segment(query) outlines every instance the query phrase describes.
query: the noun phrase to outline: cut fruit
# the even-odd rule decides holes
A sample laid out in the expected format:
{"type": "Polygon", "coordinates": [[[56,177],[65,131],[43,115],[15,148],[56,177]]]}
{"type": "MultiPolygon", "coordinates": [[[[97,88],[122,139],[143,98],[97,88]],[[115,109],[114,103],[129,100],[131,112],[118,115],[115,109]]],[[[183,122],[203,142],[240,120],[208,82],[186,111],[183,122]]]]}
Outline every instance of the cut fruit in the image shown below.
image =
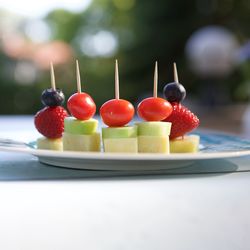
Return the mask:
{"type": "Polygon", "coordinates": [[[184,136],[184,138],[180,137],[176,138],[177,139],[170,140],[170,152],[173,153],[194,153],[199,151],[199,145],[200,137],[197,135],[187,135],[189,136],[184,136]]]}
{"type": "Polygon", "coordinates": [[[138,152],[141,153],[160,153],[169,154],[169,136],[138,136],[138,152]]]}
{"type": "Polygon", "coordinates": [[[77,135],[90,135],[96,132],[98,125],[98,121],[95,119],[83,120],[79,120],[73,117],[66,117],[64,121],[64,131],[67,133],[77,135]]]}
{"type": "Polygon", "coordinates": [[[102,137],[103,139],[108,138],[133,138],[137,137],[137,126],[126,126],[124,127],[110,127],[102,128],[102,137]]]}
{"type": "Polygon", "coordinates": [[[169,136],[171,128],[171,123],[169,122],[161,122],[155,121],[157,122],[142,122],[137,124],[138,130],[138,136],[160,136],[158,137],[165,136],[169,136]]]}
{"type": "Polygon", "coordinates": [[[103,140],[104,150],[104,152],[117,153],[137,153],[138,151],[138,145],[137,138],[108,138],[103,140]]]}
{"type": "Polygon", "coordinates": [[[63,149],[63,145],[62,138],[52,139],[51,139],[44,137],[40,137],[42,138],[38,138],[36,142],[37,146],[37,149],[41,149],[52,150],[62,151],[63,149]]]}
{"type": "Polygon", "coordinates": [[[94,133],[90,135],[78,135],[74,134],[64,133],[63,136],[63,149],[66,151],[90,151],[99,152],[100,150],[100,133],[94,133]]]}

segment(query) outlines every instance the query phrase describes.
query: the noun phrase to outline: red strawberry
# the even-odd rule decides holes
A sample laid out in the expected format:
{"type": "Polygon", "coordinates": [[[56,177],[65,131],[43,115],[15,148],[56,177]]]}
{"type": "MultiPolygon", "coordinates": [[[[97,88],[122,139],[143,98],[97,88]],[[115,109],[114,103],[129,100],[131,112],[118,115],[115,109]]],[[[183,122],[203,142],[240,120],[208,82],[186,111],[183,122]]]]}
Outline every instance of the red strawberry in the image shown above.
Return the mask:
{"type": "Polygon", "coordinates": [[[64,108],[60,106],[55,106],[57,107],[46,107],[36,113],[34,122],[37,129],[41,134],[48,138],[58,138],[62,137],[62,134],[64,130],[64,118],[68,116],[67,112],[64,108]]]}
{"type": "Polygon", "coordinates": [[[183,106],[179,103],[172,103],[173,111],[170,116],[165,119],[164,121],[173,123],[172,124],[170,138],[171,139],[182,136],[188,132],[189,132],[198,127],[199,123],[199,118],[195,115],[189,110],[184,106],[183,106]]]}

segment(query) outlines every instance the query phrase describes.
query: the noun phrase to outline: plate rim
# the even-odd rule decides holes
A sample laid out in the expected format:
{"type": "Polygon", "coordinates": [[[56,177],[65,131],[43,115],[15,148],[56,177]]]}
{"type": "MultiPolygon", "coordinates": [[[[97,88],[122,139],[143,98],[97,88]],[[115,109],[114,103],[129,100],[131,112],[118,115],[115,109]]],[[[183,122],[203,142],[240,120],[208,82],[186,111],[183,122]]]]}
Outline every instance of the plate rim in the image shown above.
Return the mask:
{"type": "Polygon", "coordinates": [[[40,149],[34,149],[23,147],[8,147],[0,146],[0,151],[9,152],[21,153],[25,153],[30,154],[39,158],[40,157],[63,158],[79,159],[100,160],[114,160],[119,161],[123,160],[130,161],[139,161],[143,160],[158,161],[172,161],[195,160],[220,159],[223,158],[232,158],[246,156],[250,155],[250,150],[231,151],[215,152],[208,152],[204,153],[200,152],[194,153],[173,153],[169,154],[141,153],[134,154],[128,153],[115,153],[93,152],[87,152],[65,151],[46,150],[40,149]]]}

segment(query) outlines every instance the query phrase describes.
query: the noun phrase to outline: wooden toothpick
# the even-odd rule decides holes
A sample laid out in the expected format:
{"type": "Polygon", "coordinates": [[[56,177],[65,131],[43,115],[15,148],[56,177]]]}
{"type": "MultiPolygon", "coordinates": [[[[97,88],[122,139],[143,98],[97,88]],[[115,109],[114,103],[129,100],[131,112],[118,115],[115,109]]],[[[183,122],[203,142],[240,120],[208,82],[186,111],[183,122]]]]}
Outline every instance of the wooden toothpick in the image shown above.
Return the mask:
{"type": "Polygon", "coordinates": [[[158,81],[158,63],[156,60],[155,64],[154,77],[154,84],[153,93],[153,97],[157,98],[155,97],[157,97],[157,93],[158,81]]]}
{"type": "Polygon", "coordinates": [[[118,61],[116,58],[115,63],[115,99],[119,99],[119,76],[118,65],[118,61]]]}
{"type": "Polygon", "coordinates": [[[77,92],[80,93],[81,93],[81,82],[80,73],[78,60],[76,60],[76,71],[77,85],[77,92]]]}
{"type": "Polygon", "coordinates": [[[53,64],[51,61],[50,65],[50,69],[51,79],[51,87],[54,92],[56,89],[55,76],[54,71],[53,64]]]}
{"type": "Polygon", "coordinates": [[[174,81],[177,83],[179,83],[178,76],[177,67],[175,61],[173,64],[174,77],[174,81]]]}

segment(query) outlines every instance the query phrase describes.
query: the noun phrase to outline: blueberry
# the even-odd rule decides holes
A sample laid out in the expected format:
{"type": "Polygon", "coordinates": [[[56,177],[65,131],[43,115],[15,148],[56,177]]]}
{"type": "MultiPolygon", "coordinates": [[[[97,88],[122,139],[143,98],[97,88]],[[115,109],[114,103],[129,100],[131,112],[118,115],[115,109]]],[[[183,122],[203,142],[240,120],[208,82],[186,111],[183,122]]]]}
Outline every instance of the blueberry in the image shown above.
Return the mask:
{"type": "Polygon", "coordinates": [[[50,88],[43,91],[41,96],[41,100],[43,104],[43,105],[51,107],[57,106],[61,106],[64,102],[65,98],[63,93],[61,89],[58,89],[54,90],[51,88],[50,88]]]}
{"type": "Polygon", "coordinates": [[[166,99],[170,102],[180,102],[184,99],[186,95],[186,91],[183,85],[179,83],[175,82],[170,83],[166,84],[163,90],[163,94],[166,99]]]}

